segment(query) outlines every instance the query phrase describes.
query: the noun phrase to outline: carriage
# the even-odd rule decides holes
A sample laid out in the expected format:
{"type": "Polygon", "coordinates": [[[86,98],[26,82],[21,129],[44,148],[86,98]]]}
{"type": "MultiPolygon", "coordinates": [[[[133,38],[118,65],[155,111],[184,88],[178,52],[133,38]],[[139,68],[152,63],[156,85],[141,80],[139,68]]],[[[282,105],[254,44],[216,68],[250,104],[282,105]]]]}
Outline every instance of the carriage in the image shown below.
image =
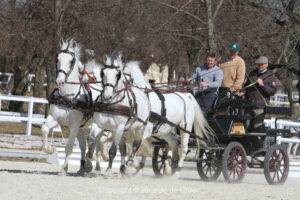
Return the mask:
{"type": "MultiPolygon", "coordinates": [[[[251,107],[250,102],[225,89],[220,91],[217,99],[212,110],[206,114],[206,118],[216,135],[215,142],[202,147],[196,150],[196,157],[194,160],[196,163],[199,176],[205,181],[215,181],[222,173],[226,182],[231,183],[237,183],[242,181],[248,168],[263,168],[264,174],[266,179],[269,184],[283,184],[287,179],[289,171],[289,158],[285,149],[280,145],[276,144],[276,140],[277,136],[285,136],[290,134],[290,130],[284,129],[271,128],[267,127],[260,130],[253,131],[249,131],[247,127],[249,119],[245,114],[245,110],[251,107]]],[[[156,176],[161,176],[163,173],[164,164],[167,157],[166,152],[168,145],[163,141],[157,141],[153,143],[154,147],[152,162],[153,169],[156,176]]],[[[277,107],[266,107],[265,112],[266,116],[279,117],[289,114],[289,108],[277,107]]],[[[192,149],[196,147],[195,138],[192,133],[189,145],[192,149]]],[[[175,173],[177,166],[176,154],[172,159],[172,169],[175,173]]]]}
{"type": "MultiPolygon", "coordinates": [[[[66,158],[61,172],[66,175],[68,163],[76,136],[82,141],[81,169],[85,167],[85,140],[80,136],[84,134],[78,134],[82,120],[86,114],[88,108],[89,114],[93,114],[93,123],[98,126],[92,126],[90,134],[96,136],[107,127],[116,130],[117,139],[113,143],[119,144],[127,125],[132,132],[144,137],[147,130],[147,136],[151,136],[151,130],[147,129],[149,113],[160,124],[168,124],[181,134],[181,140],[178,133],[173,134],[177,144],[181,143],[181,148],[185,148],[179,156],[177,152],[170,158],[168,154],[169,143],[158,137],[153,143],[154,148],[152,161],[154,173],[158,176],[162,175],[166,159],[171,160],[171,172],[181,168],[187,152],[189,133],[191,137],[190,147],[202,146],[196,149],[196,161],[199,174],[201,178],[208,181],[217,179],[222,171],[225,181],[232,183],[240,182],[245,175],[247,167],[258,168],[264,168],[264,173],[269,184],[283,184],[287,178],[289,170],[289,160],[285,149],[276,144],[276,136],[284,134],[289,134],[289,130],[273,129],[269,128],[259,131],[248,131],[247,124],[248,119],[244,114],[250,103],[226,90],[220,91],[212,111],[207,113],[205,120],[194,97],[188,93],[189,84],[185,83],[181,94],[178,94],[178,83],[165,85],[160,88],[151,88],[147,82],[138,64],[133,65],[130,67],[128,63],[124,64],[121,55],[112,55],[106,56],[105,66],[97,66],[93,63],[90,71],[100,82],[94,81],[90,82],[91,74],[87,73],[86,66],[80,65],[80,47],[72,40],[62,44],[58,58],[60,62],[56,81],[60,87],[58,96],[62,103],[57,101],[51,102],[50,114],[42,128],[44,139],[43,149],[47,150],[49,146],[47,139],[49,131],[60,123],[69,122],[70,134],[66,149],[66,158]],[[181,107],[181,120],[176,124],[166,117],[166,112],[162,105],[162,97],[152,92],[160,89],[167,93],[172,92],[171,100],[177,99],[169,109],[174,115],[179,115],[178,109],[174,109],[175,106],[181,107]],[[207,138],[200,137],[199,130],[204,130],[207,126],[200,127],[200,121],[209,125],[213,130],[215,139],[213,143],[207,138]],[[137,95],[133,95],[133,89],[140,94],[140,101],[136,100],[137,95]],[[80,106],[81,99],[86,102],[88,107],[80,106]],[[82,82],[81,72],[88,81],[82,82]],[[152,109],[158,109],[160,114],[155,114],[152,109]],[[189,120],[185,120],[187,114],[191,114],[189,120]],[[181,121],[185,123],[185,129],[180,125],[181,121]],[[148,106],[142,102],[149,102],[148,106]],[[155,101],[150,99],[155,96],[155,101]],[[118,105],[122,102],[127,104],[118,105]],[[112,102],[117,96],[118,99],[112,102]],[[144,111],[150,108],[149,112],[144,111]],[[194,131],[191,129],[194,124],[194,131]]],[[[122,148],[121,157],[121,166],[120,171],[124,173],[126,148],[122,148]]],[[[267,113],[274,114],[282,113],[282,111],[268,109],[267,113]]],[[[128,158],[130,162],[135,155],[137,147],[128,158]]],[[[115,153],[113,153],[109,166],[111,166],[115,153]]],[[[141,170],[143,164],[137,167],[141,170]]],[[[164,133],[170,135],[169,130],[164,133]]]]}

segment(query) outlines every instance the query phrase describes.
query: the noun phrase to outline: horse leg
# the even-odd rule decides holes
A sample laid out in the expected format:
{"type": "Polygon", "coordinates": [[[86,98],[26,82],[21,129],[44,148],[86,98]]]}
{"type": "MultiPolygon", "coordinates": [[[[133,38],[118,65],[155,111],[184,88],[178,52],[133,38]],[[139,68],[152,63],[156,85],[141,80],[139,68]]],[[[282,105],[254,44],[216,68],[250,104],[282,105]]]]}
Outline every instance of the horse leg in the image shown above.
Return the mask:
{"type": "Polygon", "coordinates": [[[172,175],[172,162],[173,152],[170,148],[168,144],[167,146],[167,157],[165,161],[164,162],[164,175],[172,175]]]}
{"type": "Polygon", "coordinates": [[[288,143],[287,150],[288,156],[291,158],[289,159],[293,159],[291,157],[291,151],[293,144],[294,143],[288,143]]]}
{"type": "Polygon", "coordinates": [[[294,146],[293,150],[293,154],[292,154],[294,159],[296,159],[296,155],[299,144],[300,143],[296,143],[294,146]]]}
{"type": "Polygon", "coordinates": [[[178,168],[176,170],[175,174],[178,178],[179,177],[181,169],[182,169],[184,160],[188,151],[188,146],[189,136],[191,136],[187,133],[183,131],[181,131],[181,146],[179,154],[178,168]]]}
{"type": "Polygon", "coordinates": [[[147,139],[150,138],[153,130],[153,124],[150,122],[148,122],[143,132],[143,140],[142,140],[140,145],[138,149],[139,153],[141,154],[142,158],[137,169],[137,172],[143,169],[145,165],[145,160],[146,162],[147,155],[151,154],[152,156],[151,147],[152,146],[147,139]]]}
{"type": "Polygon", "coordinates": [[[112,133],[109,131],[104,131],[101,137],[100,136],[101,147],[100,145],[101,151],[101,156],[104,161],[108,161],[109,159],[108,153],[106,148],[104,148],[104,144],[108,142],[108,141],[112,139],[112,133]]]}
{"type": "Polygon", "coordinates": [[[126,170],[125,159],[127,151],[125,142],[123,140],[119,142],[119,149],[121,157],[121,161],[120,170],[121,175],[125,175],[126,170]]]}
{"type": "Polygon", "coordinates": [[[65,148],[65,153],[66,155],[64,163],[62,167],[62,169],[59,175],[66,175],[68,168],[68,162],[72,153],[73,149],[73,147],[77,134],[78,134],[79,126],[78,124],[74,123],[75,126],[71,126],[70,129],[70,133],[68,141],[65,148]]]}
{"type": "Polygon", "coordinates": [[[106,171],[107,173],[111,171],[114,158],[115,158],[117,151],[117,145],[114,143],[113,142],[109,150],[109,161],[108,166],[106,171]]]}
{"type": "Polygon", "coordinates": [[[101,136],[100,138],[100,142],[98,146],[100,154],[99,156],[101,156],[104,161],[108,161],[109,160],[109,156],[106,148],[104,148],[104,144],[108,142],[108,141],[112,139],[112,135],[111,132],[107,131],[104,131],[101,136]]]}
{"type": "MultiPolygon", "coordinates": [[[[124,139],[124,134],[125,124],[127,123],[120,123],[117,128],[115,132],[115,135],[113,132],[114,140],[114,144],[117,145],[118,143],[119,147],[119,150],[121,155],[121,159],[120,172],[123,176],[124,174],[126,169],[125,165],[126,149],[126,145],[124,139]]],[[[110,162],[112,165],[112,161],[110,157],[110,162]]]]}
{"type": "Polygon", "coordinates": [[[127,172],[128,170],[132,176],[133,175],[137,173],[140,169],[139,170],[139,166],[135,166],[134,161],[134,160],[136,153],[141,145],[142,140],[134,140],[132,146],[131,152],[126,163],[127,168],[127,172]]]}
{"type": "Polygon", "coordinates": [[[42,125],[41,129],[43,137],[43,144],[42,148],[45,152],[50,154],[54,151],[50,144],[48,142],[48,135],[51,129],[51,132],[57,125],[58,127],[58,122],[50,115],[48,115],[46,119],[46,122],[42,125]]]}
{"type": "Polygon", "coordinates": [[[101,155],[102,149],[101,145],[102,146],[101,144],[97,144],[96,147],[96,165],[95,170],[99,172],[101,172],[101,164],[100,166],[101,159],[101,155]]]}
{"type": "Polygon", "coordinates": [[[88,137],[88,152],[86,154],[86,158],[85,162],[84,167],[85,172],[91,172],[93,168],[93,164],[92,163],[94,151],[96,146],[97,138],[97,137],[101,130],[96,123],[93,123],[91,126],[90,133],[88,137]]]}
{"type": "Polygon", "coordinates": [[[79,145],[81,152],[80,168],[78,172],[76,173],[80,174],[84,174],[85,157],[86,155],[86,138],[84,133],[83,130],[80,130],[77,136],[78,142],[79,140],[79,145]]]}

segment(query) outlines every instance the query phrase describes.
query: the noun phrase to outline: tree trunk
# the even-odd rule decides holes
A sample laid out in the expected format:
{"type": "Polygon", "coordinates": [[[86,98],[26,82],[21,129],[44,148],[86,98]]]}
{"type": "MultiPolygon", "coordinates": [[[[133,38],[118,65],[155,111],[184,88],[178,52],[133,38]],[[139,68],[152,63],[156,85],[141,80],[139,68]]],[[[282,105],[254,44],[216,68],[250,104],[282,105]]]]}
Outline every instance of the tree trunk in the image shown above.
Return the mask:
{"type": "MultiPolygon", "coordinates": [[[[297,87],[299,95],[300,95],[300,41],[298,41],[296,48],[296,50],[298,58],[298,72],[297,74],[298,78],[298,82],[296,87],[297,87]]],[[[299,106],[300,104],[300,96],[298,100],[299,106]]]]}
{"type": "Polygon", "coordinates": [[[212,10],[212,0],[206,0],[207,15],[207,19],[208,37],[208,51],[212,53],[212,52],[216,52],[217,49],[216,44],[214,32],[215,27],[214,22],[214,16],[212,10]]]}
{"type": "Polygon", "coordinates": [[[56,71],[56,63],[54,63],[54,59],[56,55],[56,50],[58,49],[59,41],[62,37],[62,33],[63,21],[65,14],[66,9],[68,8],[71,1],[72,0],[55,0],[54,3],[54,21],[53,34],[53,38],[51,47],[52,47],[45,57],[46,57],[47,62],[46,60],[47,84],[47,95],[48,95],[52,92],[55,87],[56,71]]]}
{"type": "MultiPolygon", "coordinates": [[[[38,63],[35,70],[35,75],[33,91],[33,96],[36,97],[44,98],[45,96],[44,92],[45,92],[44,88],[45,74],[46,76],[45,67],[45,63],[43,57],[38,63]]],[[[34,113],[44,113],[43,110],[44,105],[40,104],[36,104],[34,108],[34,113]]]]}
{"type": "MultiPolygon", "coordinates": [[[[197,43],[196,40],[192,39],[189,39],[189,43],[188,44],[189,48],[187,52],[188,61],[188,65],[187,74],[189,74],[191,70],[192,71],[194,70],[193,68],[195,63],[195,59],[199,51],[199,48],[197,43]]],[[[195,36],[196,36],[197,32],[196,31],[196,25],[192,25],[191,27],[192,31],[192,35],[195,36]]]]}

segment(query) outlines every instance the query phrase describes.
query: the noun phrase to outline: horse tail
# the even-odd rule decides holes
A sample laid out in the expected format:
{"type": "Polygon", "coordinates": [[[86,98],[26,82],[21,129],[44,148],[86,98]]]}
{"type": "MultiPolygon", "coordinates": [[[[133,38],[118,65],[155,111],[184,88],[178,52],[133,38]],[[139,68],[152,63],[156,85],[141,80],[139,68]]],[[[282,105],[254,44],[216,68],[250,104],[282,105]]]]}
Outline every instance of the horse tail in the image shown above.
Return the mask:
{"type": "Polygon", "coordinates": [[[194,122],[194,131],[195,135],[205,140],[197,140],[199,145],[201,144],[208,145],[203,141],[214,142],[215,134],[215,133],[209,125],[198,103],[194,97],[193,95],[189,94],[189,97],[192,101],[194,108],[195,113],[194,122]]]}

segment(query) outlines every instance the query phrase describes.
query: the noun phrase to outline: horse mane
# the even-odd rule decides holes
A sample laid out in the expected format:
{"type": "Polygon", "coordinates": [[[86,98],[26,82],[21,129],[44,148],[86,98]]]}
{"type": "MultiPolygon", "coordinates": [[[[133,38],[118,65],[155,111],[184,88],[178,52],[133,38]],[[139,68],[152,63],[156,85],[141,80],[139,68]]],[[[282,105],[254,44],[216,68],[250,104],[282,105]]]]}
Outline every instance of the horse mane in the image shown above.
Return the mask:
{"type": "Polygon", "coordinates": [[[74,53],[75,53],[75,57],[79,60],[80,60],[81,54],[81,46],[80,44],[76,42],[74,38],[69,38],[65,41],[62,39],[60,42],[60,49],[62,50],[69,49],[73,49],[74,53]]]}
{"type": "Polygon", "coordinates": [[[133,80],[134,85],[144,88],[151,89],[151,85],[150,85],[148,80],[144,75],[140,67],[140,62],[138,61],[130,61],[126,63],[125,66],[124,72],[131,75],[131,77],[133,80]]]}

